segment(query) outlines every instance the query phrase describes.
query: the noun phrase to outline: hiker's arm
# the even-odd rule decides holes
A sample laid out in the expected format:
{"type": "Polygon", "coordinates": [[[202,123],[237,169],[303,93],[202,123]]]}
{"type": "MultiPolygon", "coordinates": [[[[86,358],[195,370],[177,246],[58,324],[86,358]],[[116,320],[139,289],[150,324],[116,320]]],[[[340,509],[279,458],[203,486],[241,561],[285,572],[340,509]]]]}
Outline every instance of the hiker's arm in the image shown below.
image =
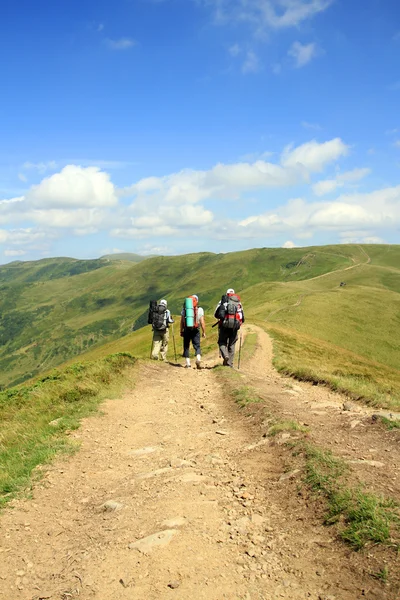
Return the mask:
{"type": "Polygon", "coordinates": [[[203,315],[200,319],[200,323],[202,331],[202,337],[205,338],[206,338],[206,329],[204,316],[203,315]]]}
{"type": "Polygon", "coordinates": [[[183,336],[184,330],[185,321],[183,316],[181,316],[180,325],[180,335],[183,336]]]}
{"type": "Polygon", "coordinates": [[[218,316],[220,305],[221,307],[221,302],[219,302],[214,312],[214,318],[218,319],[219,318],[218,316]]]}
{"type": "Polygon", "coordinates": [[[174,324],[174,321],[172,317],[171,313],[169,310],[168,317],[168,323],[172,324],[173,322],[174,324]]]}

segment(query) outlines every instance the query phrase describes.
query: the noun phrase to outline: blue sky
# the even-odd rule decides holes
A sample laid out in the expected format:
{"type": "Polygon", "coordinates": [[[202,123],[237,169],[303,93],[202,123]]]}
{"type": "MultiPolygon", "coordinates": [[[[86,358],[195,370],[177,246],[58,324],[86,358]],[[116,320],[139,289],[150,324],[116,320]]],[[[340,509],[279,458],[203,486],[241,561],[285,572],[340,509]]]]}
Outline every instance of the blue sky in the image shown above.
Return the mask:
{"type": "Polygon", "coordinates": [[[140,0],[74,0],[58,3],[49,0],[23,1],[10,5],[0,21],[1,80],[0,134],[0,263],[56,256],[91,258],[113,252],[174,254],[207,250],[218,252],[262,246],[300,246],[337,243],[400,243],[400,4],[395,0],[140,0]]]}

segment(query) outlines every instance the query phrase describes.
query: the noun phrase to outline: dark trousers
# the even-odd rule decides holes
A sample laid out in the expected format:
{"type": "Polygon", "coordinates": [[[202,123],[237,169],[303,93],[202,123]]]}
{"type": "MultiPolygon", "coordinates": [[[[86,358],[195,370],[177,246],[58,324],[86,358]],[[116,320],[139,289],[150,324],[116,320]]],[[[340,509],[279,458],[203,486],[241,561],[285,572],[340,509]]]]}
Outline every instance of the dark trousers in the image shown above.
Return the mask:
{"type": "Polygon", "coordinates": [[[238,330],[227,329],[220,326],[219,330],[219,334],[218,343],[221,355],[224,360],[224,364],[233,368],[233,364],[235,352],[235,345],[237,341],[238,337],[238,330]]]}
{"type": "Polygon", "coordinates": [[[200,345],[200,331],[199,327],[186,327],[183,331],[183,356],[188,359],[190,355],[190,342],[192,342],[195,354],[201,354],[200,345]]]}
{"type": "Polygon", "coordinates": [[[185,328],[183,338],[183,355],[186,359],[190,357],[190,342],[192,342],[194,350],[196,355],[201,354],[200,343],[200,328],[185,328]]]}

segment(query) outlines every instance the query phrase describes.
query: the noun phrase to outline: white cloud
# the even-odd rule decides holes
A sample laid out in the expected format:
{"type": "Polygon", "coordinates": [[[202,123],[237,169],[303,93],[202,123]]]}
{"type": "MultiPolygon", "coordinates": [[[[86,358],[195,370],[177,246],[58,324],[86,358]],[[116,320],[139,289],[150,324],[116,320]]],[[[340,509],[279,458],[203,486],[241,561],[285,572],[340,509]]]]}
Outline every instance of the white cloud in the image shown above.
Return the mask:
{"type": "Polygon", "coordinates": [[[104,29],[104,24],[100,23],[99,23],[97,27],[97,32],[102,32],[104,29]]]}
{"type": "Polygon", "coordinates": [[[41,208],[104,207],[115,206],[117,202],[114,186],[111,182],[108,174],[95,167],[90,167],[84,168],[74,165],[68,165],[60,172],[42,180],[40,184],[31,187],[26,196],[26,200],[34,207],[41,208]]]}
{"type": "Polygon", "coordinates": [[[39,174],[43,175],[44,174],[48,171],[53,171],[57,169],[57,163],[54,161],[48,161],[46,162],[33,163],[31,162],[25,162],[22,167],[25,170],[36,170],[39,174]]]}
{"type": "Polygon", "coordinates": [[[63,209],[35,209],[27,212],[25,217],[42,226],[58,229],[74,229],[75,232],[80,235],[79,231],[85,230],[93,233],[101,229],[106,229],[115,225],[118,221],[118,217],[105,210],[97,208],[83,208],[81,209],[76,207],[71,210],[63,209]]]}
{"type": "Polygon", "coordinates": [[[353,183],[359,181],[368,175],[371,171],[367,168],[352,169],[354,170],[342,173],[338,173],[335,179],[323,180],[316,183],[312,186],[313,191],[315,195],[320,196],[325,195],[334,191],[339,187],[343,187],[347,183],[353,183]]]}
{"type": "Polygon", "coordinates": [[[19,173],[18,175],[18,179],[23,182],[27,182],[27,178],[23,173],[19,173]]]}
{"type": "Polygon", "coordinates": [[[354,168],[356,169],[342,173],[337,174],[337,180],[342,183],[351,182],[355,182],[359,181],[369,175],[371,171],[369,168],[354,168]]]}
{"type": "Polygon", "coordinates": [[[365,232],[346,232],[340,234],[340,243],[345,244],[384,244],[387,242],[379,236],[371,236],[365,235],[365,232]]]}
{"type": "Polygon", "coordinates": [[[10,257],[23,256],[27,254],[28,252],[25,250],[17,250],[7,249],[2,253],[6,256],[10,257]]]}
{"type": "Polygon", "coordinates": [[[317,55],[317,48],[315,43],[305,44],[304,45],[297,41],[292,44],[292,46],[288,51],[288,55],[294,58],[295,62],[295,67],[298,68],[304,67],[307,64],[317,55]]]}
{"type": "Polygon", "coordinates": [[[253,73],[257,73],[260,69],[260,64],[258,56],[252,51],[248,51],[246,55],[245,61],[243,63],[242,67],[242,71],[244,74],[253,73]]]}
{"type": "Polygon", "coordinates": [[[122,249],[116,248],[105,248],[100,251],[101,255],[119,254],[124,253],[127,251],[122,249]]]}
{"type": "MultiPolygon", "coordinates": [[[[209,240],[262,239],[275,239],[280,234],[287,241],[310,238],[315,232],[334,231],[338,233],[363,231],[362,237],[381,237],[381,229],[394,230],[400,228],[400,186],[377,191],[370,194],[344,194],[333,200],[308,202],[302,198],[295,198],[276,208],[257,214],[258,201],[268,207],[272,189],[287,188],[309,182],[313,173],[319,173],[348,154],[350,148],[339,137],[322,143],[315,140],[297,146],[289,145],[273,161],[268,157],[228,164],[220,163],[207,170],[184,170],[161,177],[150,176],[139,180],[127,188],[116,190],[108,174],[96,168],[70,165],[31,188],[24,197],[0,201],[0,223],[30,225],[24,229],[0,229],[0,242],[12,248],[18,244],[31,247],[35,243],[49,243],[52,237],[61,235],[86,236],[101,231],[108,231],[114,238],[151,241],[150,246],[162,247],[162,238],[191,240],[196,237],[209,240]],[[237,207],[241,219],[230,219],[226,201],[239,200],[237,207]],[[129,197],[128,201],[118,203],[118,195],[129,197]],[[251,214],[249,210],[250,205],[255,212],[251,214]]],[[[333,177],[313,184],[323,192],[354,184],[369,173],[369,169],[354,169],[338,173],[333,177]]]]}
{"type": "Polygon", "coordinates": [[[366,237],[376,237],[376,232],[383,229],[390,231],[397,231],[400,226],[400,186],[379,190],[365,194],[342,195],[334,200],[326,202],[307,202],[300,198],[291,200],[285,205],[263,214],[250,217],[236,224],[231,224],[229,233],[231,239],[240,238],[255,238],[278,233],[292,233],[297,237],[305,237],[301,234],[326,231],[351,232],[361,229],[366,237]]]}
{"type": "Polygon", "coordinates": [[[137,253],[138,254],[142,256],[159,255],[173,255],[174,253],[172,248],[168,246],[157,246],[145,245],[143,249],[138,250],[137,253]]]}
{"type": "Polygon", "coordinates": [[[315,131],[321,131],[322,129],[322,128],[319,124],[315,123],[308,122],[306,121],[302,121],[301,124],[302,127],[306,129],[314,130],[315,131]]]}
{"type": "Polygon", "coordinates": [[[241,52],[241,48],[240,47],[237,43],[233,45],[228,49],[229,54],[233,57],[237,57],[241,52]]]}
{"type": "Polygon", "coordinates": [[[136,45],[136,41],[130,38],[121,38],[119,39],[107,39],[106,42],[109,48],[113,50],[126,50],[136,45]]]}
{"type": "Polygon", "coordinates": [[[336,190],[338,186],[339,185],[337,180],[323,180],[314,184],[312,187],[314,194],[318,196],[322,196],[332,192],[336,190]]]}
{"type": "Polygon", "coordinates": [[[9,230],[1,229],[0,232],[0,244],[7,243],[13,245],[25,245],[45,239],[51,237],[51,236],[48,232],[36,230],[32,228],[26,228],[24,229],[13,229],[9,230]]]}
{"type": "Polygon", "coordinates": [[[400,140],[397,140],[394,142],[394,146],[400,148],[400,140]]]}
{"type": "Polygon", "coordinates": [[[297,246],[291,241],[286,241],[282,246],[282,248],[291,249],[291,248],[295,248],[297,246]]]}
{"type": "Polygon", "coordinates": [[[291,146],[286,147],[282,155],[282,165],[285,167],[302,167],[311,172],[317,172],[322,170],[328,163],[336,160],[343,156],[347,155],[349,151],[349,147],[340,138],[336,138],[327,142],[320,144],[314,140],[295,148],[291,146]]]}
{"type": "Polygon", "coordinates": [[[333,0],[219,0],[202,0],[206,6],[212,5],[216,21],[220,23],[232,21],[249,23],[256,31],[267,29],[281,29],[299,26],[303,22],[326,10],[333,2],[333,0]]]}

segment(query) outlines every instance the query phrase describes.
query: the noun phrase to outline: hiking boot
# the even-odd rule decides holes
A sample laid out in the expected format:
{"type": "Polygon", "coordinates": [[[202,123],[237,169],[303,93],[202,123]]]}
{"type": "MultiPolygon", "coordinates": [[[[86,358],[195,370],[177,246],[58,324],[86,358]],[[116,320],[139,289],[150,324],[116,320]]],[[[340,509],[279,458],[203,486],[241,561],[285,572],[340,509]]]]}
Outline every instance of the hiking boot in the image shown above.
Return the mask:
{"type": "Polygon", "coordinates": [[[198,360],[196,360],[196,365],[197,369],[201,369],[202,368],[201,366],[201,362],[198,360]]]}
{"type": "Polygon", "coordinates": [[[191,365],[185,364],[184,367],[186,369],[190,369],[191,367],[191,365]]]}
{"type": "Polygon", "coordinates": [[[230,360],[226,357],[224,357],[223,360],[223,366],[229,366],[228,361],[230,360]]]}

